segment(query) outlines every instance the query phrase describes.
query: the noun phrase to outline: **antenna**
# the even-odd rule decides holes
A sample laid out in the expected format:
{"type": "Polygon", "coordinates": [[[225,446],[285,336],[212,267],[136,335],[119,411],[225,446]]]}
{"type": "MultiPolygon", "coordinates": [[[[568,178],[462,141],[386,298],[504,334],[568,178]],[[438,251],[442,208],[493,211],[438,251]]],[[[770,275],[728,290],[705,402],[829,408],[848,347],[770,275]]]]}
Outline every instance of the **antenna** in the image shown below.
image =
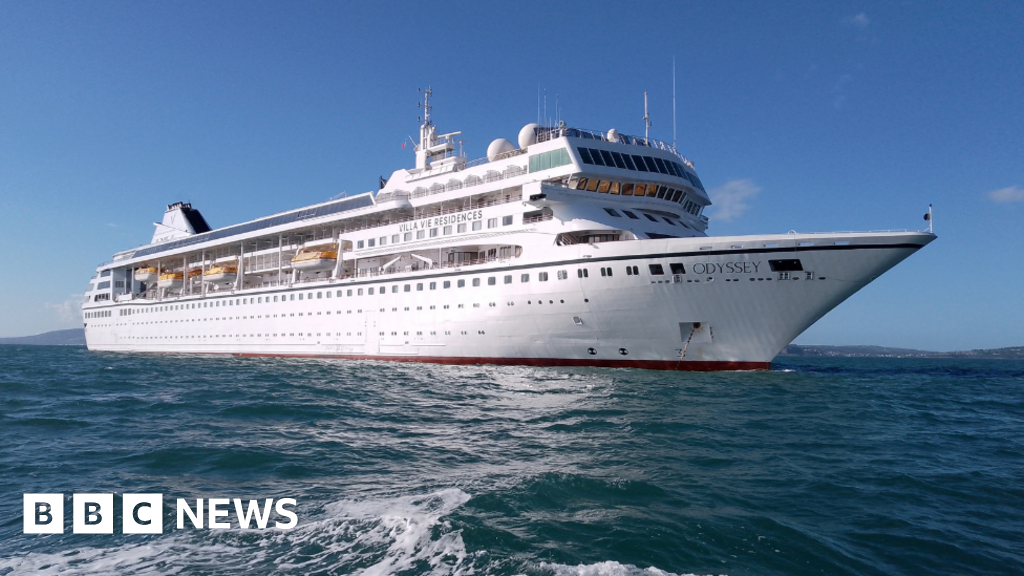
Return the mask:
{"type": "Polygon", "coordinates": [[[537,98],[537,124],[539,125],[541,122],[541,87],[538,81],[537,98]]]}
{"type": "Polygon", "coordinates": [[[676,117],[676,69],[675,56],[673,56],[672,65],[673,96],[673,148],[677,148],[677,140],[676,117]]]}
{"type": "Polygon", "coordinates": [[[643,118],[645,126],[645,144],[649,144],[649,130],[652,125],[649,115],[648,111],[648,107],[647,90],[644,93],[644,114],[643,118]]]}
{"type": "Polygon", "coordinates": [[[547,111],[546,104],[546,87],[544,90],[544,97],[543,101],[544,107],[544,121],[546,126],[551,124],[548,121],[547,111]]]}

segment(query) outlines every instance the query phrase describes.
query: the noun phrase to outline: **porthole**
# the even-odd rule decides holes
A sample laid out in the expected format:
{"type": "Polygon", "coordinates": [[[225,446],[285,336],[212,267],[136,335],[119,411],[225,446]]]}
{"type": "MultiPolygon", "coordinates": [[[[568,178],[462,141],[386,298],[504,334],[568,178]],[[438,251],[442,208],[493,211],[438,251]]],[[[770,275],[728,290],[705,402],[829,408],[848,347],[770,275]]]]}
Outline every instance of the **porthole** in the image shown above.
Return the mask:
{"type": "Polygon", "coordinates": [[[587,353],[590,355],[596,355],[597,353],[597,352],[595,348],[592,347],[587,349],[587,353]]]}
{"type": "Polygon", "coordinates": [[[625,348],[619,348],[618,352],[619,352],[620,355],[627,356],[628,354],[628,350],[625,348]]]}

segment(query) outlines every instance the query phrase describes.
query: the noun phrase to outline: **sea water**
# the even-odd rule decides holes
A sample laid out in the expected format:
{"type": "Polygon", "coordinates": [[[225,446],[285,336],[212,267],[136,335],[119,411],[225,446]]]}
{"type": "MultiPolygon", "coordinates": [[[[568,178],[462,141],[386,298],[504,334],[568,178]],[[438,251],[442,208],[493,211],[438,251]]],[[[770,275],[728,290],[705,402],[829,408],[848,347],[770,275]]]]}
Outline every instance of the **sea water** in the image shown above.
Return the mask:
{"type": "Polygon", "coordinates": [[[674,373],[638,370],[434,365],[351,361],[93,353],[82,348],[0,346],[0,574],[526,574],[530,575],[731,574],[1024,574],[1024,362],[890,359],[780,359],[768,373],[674,373]],[[63,493],[68,500],[75,493],[164,493],[164,533],[156,535],[109,534],[72,534],[44,535],[22,534],[22,494],[63,493]],[[294,530],[176,529],[174,498],[296,498],[299,523],[294,530]]]}

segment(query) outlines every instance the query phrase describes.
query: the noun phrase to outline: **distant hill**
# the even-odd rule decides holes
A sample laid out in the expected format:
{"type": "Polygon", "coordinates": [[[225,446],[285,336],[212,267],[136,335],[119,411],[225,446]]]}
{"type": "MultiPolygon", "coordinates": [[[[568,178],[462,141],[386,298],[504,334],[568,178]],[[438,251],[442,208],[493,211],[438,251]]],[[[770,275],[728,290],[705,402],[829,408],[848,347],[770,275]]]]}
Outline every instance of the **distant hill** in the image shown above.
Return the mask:
{"type": "Polygon", "coordinates": [[[790,344],[779,356],[810,357],[879,357],[902,358],[966,358],[989,359],[1024,359],[1024,347],[1012,347],[992,349],[979,349],[964,351],[940,352],[877,346],[844,346],[802,345],[790,344]]]}
{"type": "Polygon", "coordinates": [[[83,346],[87,343],[85,341],[84,328],[53,331],[37,335],[31,336],[8,338],[0,338],[0,345],[49,345],[72,346],[83,346]]]}

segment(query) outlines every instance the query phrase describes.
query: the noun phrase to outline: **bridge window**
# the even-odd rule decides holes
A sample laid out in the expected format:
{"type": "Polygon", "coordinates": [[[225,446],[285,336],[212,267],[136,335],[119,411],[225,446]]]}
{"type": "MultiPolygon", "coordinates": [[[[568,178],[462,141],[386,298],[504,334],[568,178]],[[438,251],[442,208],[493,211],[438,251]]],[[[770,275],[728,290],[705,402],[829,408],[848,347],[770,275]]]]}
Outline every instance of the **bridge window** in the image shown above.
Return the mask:
{"type": "Polygon", "coordinates": [[[664,270],[662,264],[649,264],[650,275],[664,275],[664,270]]]}
{"type": "Polygon", "coordinates": [[[614,217],[621,217],[621,216],[618,212],[611,208],[603,208],[605,212],[614,217]]]}

